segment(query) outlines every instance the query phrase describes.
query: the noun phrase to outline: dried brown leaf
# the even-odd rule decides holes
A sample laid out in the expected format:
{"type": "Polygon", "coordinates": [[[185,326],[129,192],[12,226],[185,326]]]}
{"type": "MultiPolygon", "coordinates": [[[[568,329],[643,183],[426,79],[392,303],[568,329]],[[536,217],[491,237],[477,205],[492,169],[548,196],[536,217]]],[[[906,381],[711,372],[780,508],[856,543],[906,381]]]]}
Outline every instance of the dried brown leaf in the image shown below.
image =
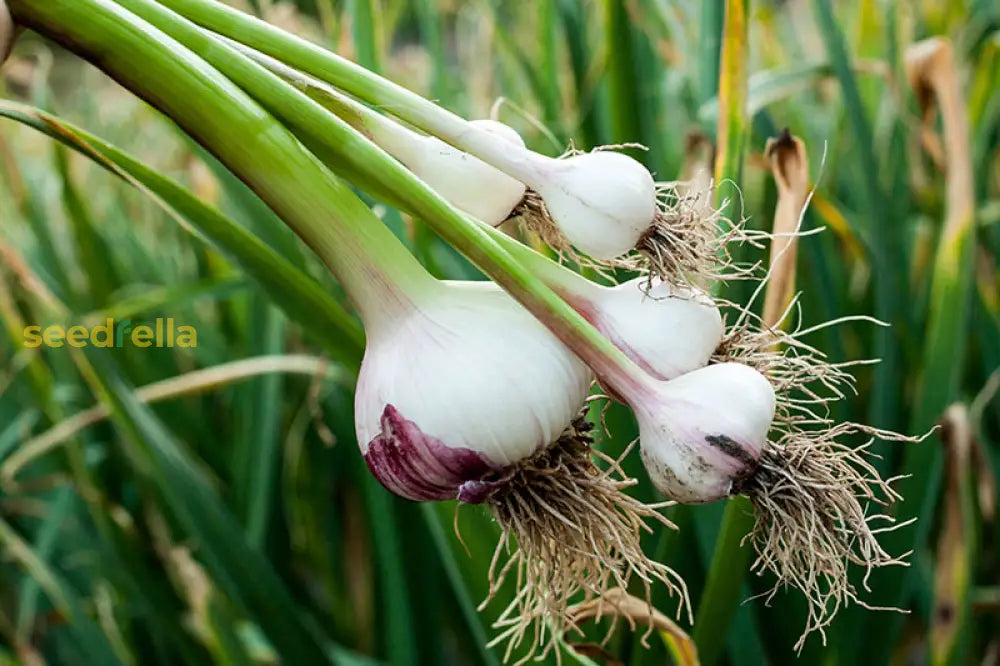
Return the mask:
{"type": "Polygon", "coordinates": [[[974,197],[968,121],[966,115],[966,106],[960,87],[958,71],[950,41],[944,38],[936,37],[916,43],[907,49],[905,60],[908,79],[926,120],[931,111],[932,100],[936,100],[942,118],[947,184],[947,214],[942,240],[946,241],[960,233],[973,217],[974,197]]]}
{"type": "Polygon", "coordinates": [[[778,199],[773,224],[768,287],[765,297],[763,321],[769,326],[776,326],[794,296],[797,247],[796,234],[809,191],[808,159],[804,143],[786,129],[779,137],[770,139],[764,149],[778,188],[778,199]]]}
{"type": "Polygon", "coordinates": [[[934,609],[930,637],[932,665],[948,663],[964,619],[971,575],[973,543],[971,490],[969,486],[970,466],[973,443],[973,431],[966,405],[955,403],[947,409],[941,421],[941,436],[945,449],[945,483],[942,514],[942,529],[938,539],[934,589],[934,609]]]}
{"type": "Polygon", "coordinates": [[[599,597],[577,604],[569,609],[574,625],[591,620],[599,620],[604,617],[624,618],[633,630],[642,625],[661,633],[679,666],[698,666],[699,660],[696,647],[688,634],[675,622],[644,600],[631,595],[623,588],[612,588],[599,597]]]}

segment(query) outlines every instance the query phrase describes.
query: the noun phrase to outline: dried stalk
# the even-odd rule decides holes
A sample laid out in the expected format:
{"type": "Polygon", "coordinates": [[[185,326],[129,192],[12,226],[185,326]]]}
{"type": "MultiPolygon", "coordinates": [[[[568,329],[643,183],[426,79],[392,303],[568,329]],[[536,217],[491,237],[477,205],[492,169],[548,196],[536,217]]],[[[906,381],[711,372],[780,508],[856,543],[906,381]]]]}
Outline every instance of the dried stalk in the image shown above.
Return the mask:
{"type": "Polygon", "coordinates": [[[805,207],[809,191],[808,159],[804,143],[785,129],[778,138],[772,138],[766,143],[765,154],[769,160],[778,190],[778,200],[774,216],[773,235],[770,251],[769,285],[765,294],[763,323],[774,327],[794,297],[797,250],[797,234],[802,213],[805,207]]]}

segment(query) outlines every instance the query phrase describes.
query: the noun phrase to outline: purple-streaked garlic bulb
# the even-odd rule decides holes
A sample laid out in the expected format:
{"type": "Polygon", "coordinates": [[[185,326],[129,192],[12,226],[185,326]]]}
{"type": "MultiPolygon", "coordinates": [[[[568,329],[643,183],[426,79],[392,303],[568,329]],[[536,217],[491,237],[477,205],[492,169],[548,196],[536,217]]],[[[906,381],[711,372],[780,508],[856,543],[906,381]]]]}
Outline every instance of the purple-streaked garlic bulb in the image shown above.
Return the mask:
{"type": "Polygon", "coordinates": [[[712,502],[742,492],[741,484],[755,475],[775,412],[775,393],[767,378],[748,366],[737,363],[722,363],[701,368],[660,385],[660,390],[633,403],[640,429],[641,457],[654,485],[668,497],[689,504],[712,502]]]}
{"type": "Polygon", "coordinates": [[[479,503],[501,484],[505,471],[555,441],[578,413],[593,379],[590,369],[499,287],[489,282],[447,282],[436,297],[390,328],[371,330],[357,388],[355,404],[356,433],[366,461],[373,474],[388,490],[412,500],[460,499],[479,503]]]}

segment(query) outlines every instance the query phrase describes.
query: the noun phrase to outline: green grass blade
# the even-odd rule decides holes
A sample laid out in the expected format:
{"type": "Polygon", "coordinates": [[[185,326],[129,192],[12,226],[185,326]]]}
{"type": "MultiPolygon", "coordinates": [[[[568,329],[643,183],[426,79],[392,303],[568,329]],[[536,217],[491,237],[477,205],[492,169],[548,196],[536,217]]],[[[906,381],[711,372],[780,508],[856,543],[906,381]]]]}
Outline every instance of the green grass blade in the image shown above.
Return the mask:
{"type": "Polygon", "coordinates": [[[562,120],[564,116],[561,106],[561,91],[559,71],[559,44],[556,0],[540,0],[537,4],[539,17],[538,36],[541,51],[538,69],[540,73],[543,115],[545,123],[550,130],[562,134],[562,120]]]}
{"type": "Polygon", "coordinates": [[[58,610],[66,619],[68,629],[74,638],[73,645],[78,654],[92,664],[106,664],[110,666],[122,663],[115,654],[107,640],[84,609],[84,602],[59,574],[52,570],[44,560],[40,558],[6,521],[0,518],[0,541],[6,556],[18,564],[35,579],[58,610]]]}
{"type": "MultiPolygon", "coordinates": [[[[947,197],[945,218],[934,256],[927,325],[924,337],[923,360],[911,423],[912,432],[923,433],[938,422],[948,405],[960,399],[968,342],[968,330],[974,290],[975,211],[974,182],[967,112],[950,41],[915,45],[913,54],[923,53],[918,48],[934,48],[924,65],[918,65],[924,84],[932,88],[941,111],[947,160],[947,197]]],[[[940,442],[937,436],[905,448],[898,491],[907,501],[897,509],[897,518],[904,520],[917,516],[917,521],[886,535],[885,542],[888,552],[904,552],[922,547],[931,529],[931,519],[941,481],[942,458],[940,442]]],[[[906,604],[910,577],[904,569],[896,568],[884,576],[877,590],[879,603],[896,607],[906,604]]],[[[880,631],[882,636],[894,636],[901,623],[896,617],[870,625],[869,632],[880,631]],[[886,632],[887,623],[894,631],[886,632]]]]}
{"type": "Polygon", "coordinates": [[[385,621],[386,633],[384,640],[389,664],[393,666],[406,666],[418,662],[415,636],[413,632],[414,623],[409,591],[405,577],[404,554],[400,544],[398,513],[393,505],[394,498],[369,474],[364,474],[361,482],[374,540],[378,545],[376,552],[382,607],[386,615],[385,621]]]}
{"type": "MultiPolygon", "coordinates": [[[[58,489],[49,505],[49,509],[42,525],[37,532],[35,542],[32,549],[36,558],[41,562],[46,562],[51,558],[57,538],[69,511],[72,492],[66,487],[58,489]]],[[[29,577],[24,580],[19,590],[16,629],[21,641],[28,642],[37,611],[40,589],[37,579],[29,577]]]]}
{"type": "Polygon", "coordinates": [[[253,617],[283,658],[290,663],[313,664],[330,663],[323,640],[309,626],[284,585],[267,560],[247,543],[243,530],[224,506],[198,466],[148,408],[137,400],[131,388],[123,380],[108,355],[97,349],[87,348],[87,356],[95,370],[87,375],[96,391],[107,400],[113,411],[113,420],[130,444],[130,458],[137,472],[151,481],[174,516],[197,545],[197,553],[218,585],[253,617]]]}
{"type": "MultiPolygon", "coordinates": [[[[856,161],[858,187],[862,198],[867,223],[865,227],[871,242],[871,264],[876,318],[888,323],[899,323],[901,285],[906,284],[905,263],[901,261],[896,239],[898,223],[887,214],[889,210],[880,187],[880,166],[874,151],[874,133],[865,111],[845,40],[829,0],[813,0],[813,7],[829,61],[839,81],[849,123],[854,135],[852,154],[856,161]]],[[[870,406],[870,419],[873,425],[886,428],[898,427],[900,418],[898,391],[899,356],[898,332],[886,327],[880,327],[874,333],[874,357],[882,361],[875,367],[870,406]]]]}
{"type": "MultiPolygon", "coordinates": [[[[715,182],[721,184],[727,182],[740,184],[743,159],[748,138],[747,113],[747,66],[748,30],[745,0],[727,0],[725,6],[725,20],[722,41],[722,51],[720,63],[718,100],[720,112],[717,123],[716,140],[716,157],[714,171],[715,182]]],[[[726,197],[722,192],[716,191],[717,206],[726,197]]]]}
{"type": "MultiPolygon", "coordinates": [[[[744,498],[735,498],[727,502],[703,592],[698,607],[693,637],[702,665],[711,666],[719,661],[726,643],[719,637],[726,636],[740,599],[744,576],[748,570],[750,549],[740,547],[740,542],[752,526],[752,509],[744,498]]],[[[746,116],[748,27],[745,0],[726,0],[719,78],[719,108],[715,178],[716,183],[740,183],[743,157],[748,131],[746,116]]],[[[717,205],[725,194],[717,192],[717,205]]]]}
{"type": "Polygon", "coordinates": [[[379,46],[379,32],[377,22],[377,7],[376,0],[347,0],[347,6],[351,20],[353,41],[357,59],[362,66],[376,72],[381,69],[381,50],[379,46]]]}
{"type": "Polygon", "coordinates": [[[568,128],[581,146],[593,146],[611,142],[606,137],[602,127],[603,111],[602,106],[597,103],[596,87],[591,80],[591,58],[590,47],[587,40],[587,16],[580,0],[557,0],[557,7],[568,54],[570,70],[573,82],[577,117],[575,128],[568,128]]]}
{"type": "MultiPolygon", "coordinates": [[[[757,72],[748,78],[747,115],[751,118],[770,105],[789,98],[801,92],[813,89],[833,74],[833,68],[827,63],[805,63],[789,65],[757,72]]],[[[706,125],[715,125],[718,120],[718,97],[713,97],[699,107],[697,114],[700,122],[706,125]]]]}
{"type": "Polygon", "coordinates": [[[736,497],[727,502],[722,521],[722,526],[717,539],[703,593],[695,616],[696,620],[692,637],[698,649],[701,664],[708,666],[719,662],[726,646],[724,638],[727,634],[741,598],[744,579],[749,566],[750,549],[741,547],[741,541],[753,526],[753,508],[744,497],[736,497]]]}
{"type": "Polygon", "coordinates": [[[120,284],[114,259],[106,241],[97,229],[94,218],[88,207],[86,200],[73,180],[69,170],[68,155],[65,147],[57,144],[55,160],[63,184],[63,204],[73,228],[73,238],[81,267],[87,275],[90,299],[95,306],[104,306],[109,300],[112,293],[120,284]]]}
{"type": "Polygon", "coordinates": [[[425,524],[431,536],[450,585],[459,605],[465,625],[471,634],[472,640],[478,648],[480,661],[486,666],[499,666],[499,661],[495,654],[486,646],[489,641],[489,637],[476,609],[476,605],[470,595],[469,587],[463,579],[453,546],[449,542],[439,513],[429,504],[425,503],[420,506],[425,524]]]}
{"type": "Polygon", "coordinates": [[[719,88],[720,65],[723,29],[727,0],[703,0],[700,4],[700,24],[698,50],[698,96],[702,103],[706,102],[716,96],[719,88]]]}
{"type": "MultiPolygon", "coordinates": [[[[607,62],[607,105],[611,131],[611,141],[615,143],[642,141],[642,125],[639,113],[640,105],[635,103],[635,96],[640,88],[634,61],[635,44],[625,0],[604,0],[606,56],[607,62]]],[[[632,154],[642,159],[644,155],[632,154]]]]}
{"type": "MultiPolygon", "coordinates": [[[[239,403],[245,408],[240,415],[246,427],[237,449],[238,476],[235,490],[238,497],[242,499],[248,541],[253,547],[263,550],[271,517],[278,473],[276,468],[279,455],[283,379],[278,373],[259,378],[240,390],[247,396],[239,403]]],[[[251,327],[250,342],[252,352],[256,355],[271,355],[283,353],[286,345],[286,321],[279,311],[262,298],[254,296],[251,300],[249,323],[251,327]]]]}
{"type": "Polygon", "coordinates": [[[25,123],[69,145],[100,165],[154,195],[159,203],[169,207],[247,271],[296,322],[311,329],[333,357],[353,367],[357,367],[363,345],[363,334],[356,320],[310,278],[303,274],[249,233],[172,181],[102,140],[43,111],[5,101],[0,106],[0,115],[25,123]]]}
{"type": "Polygon", "coordinates": [[[213,650],[216,662],[231,666],[253,666],[254,661],[239,635],[235,617],[230,606],[222,596],[212,590],[207,605],[205,623],[211,634],[213,650]]]}
{"type": "Polygon", "coordinates": [[[421,42],[428,51],[432,64],[430,90],[435,99],[443,99],[449,96],[450,84],[450,78],[448,74],[451,64],[448,59],[444,42],[442,38],[442,17],[437,0],[414,0],[414,7],[421,36],[421,42]]]}

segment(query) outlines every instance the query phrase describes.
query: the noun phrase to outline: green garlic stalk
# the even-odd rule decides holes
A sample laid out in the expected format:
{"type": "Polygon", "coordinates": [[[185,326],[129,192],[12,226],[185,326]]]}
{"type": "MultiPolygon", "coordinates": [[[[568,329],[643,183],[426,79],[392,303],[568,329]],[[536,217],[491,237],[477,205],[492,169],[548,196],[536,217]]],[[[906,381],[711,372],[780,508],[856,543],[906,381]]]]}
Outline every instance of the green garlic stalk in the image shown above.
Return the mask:
{"type": "Polygon", "coordinates": [[[578,257],[573,248],[606,265],[632,267],[637,261],[628,255],[633,249],[639,251],[639,263],[659,277],[672,282],[695,282],[718,273],[719,248],[726,243],[717,237],[718,215],[704,205],[707,193],[679,197],[673,184],[658,185],[644,166],[628,156],[609,150],[570,154],[558,160],[515,145],[344,58],[212,0],[160,0],[165,5],[205,27],[277,59],[349,93],[374,106],[384,108],[414,126],[487,163],[530,188],[524,202],[524,221],[557,248],[578,257]]]}

